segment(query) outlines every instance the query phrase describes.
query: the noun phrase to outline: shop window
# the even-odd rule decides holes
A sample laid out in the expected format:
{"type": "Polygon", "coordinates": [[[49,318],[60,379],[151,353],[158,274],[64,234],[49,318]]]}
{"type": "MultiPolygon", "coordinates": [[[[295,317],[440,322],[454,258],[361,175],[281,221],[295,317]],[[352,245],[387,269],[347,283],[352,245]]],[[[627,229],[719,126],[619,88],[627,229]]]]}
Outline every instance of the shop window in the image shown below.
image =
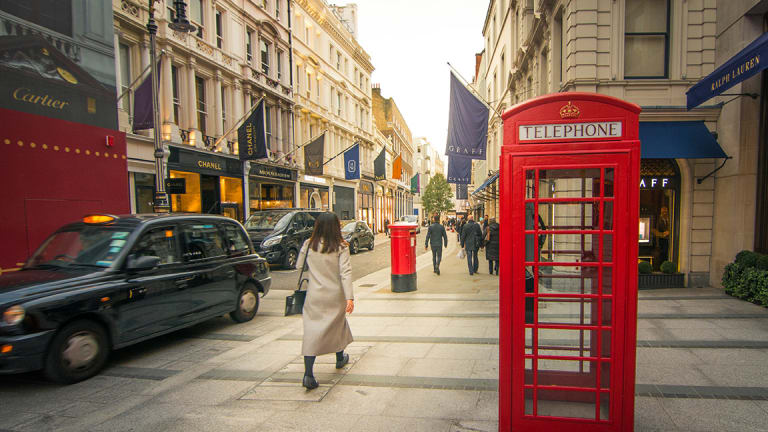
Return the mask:
{"type": "Polygon", "coordinates": [[[242,180],[237,178],[221,177],[220,179],[221,195],[221,210],[223,215],[240,221],[243,217],[243,199],[242,180]]]}
{"type": "Polygon", "coordinates": [[[135,206],[136,213],[152,213],[153,211],[155,183],[155,177],[153,174],[139,173],[134,173],[135,206]]]}
{"type": "Polygon", "coordinates": [[[171,195],[172,211],[177,212],[182,212],[201,213],[202,204],[201,199],[200,174],[185,172],[170,170],[170,178],[185,178],[186,194],[177,194],[171,195]]]}
{"type": "Polygon", "coordinates": [[[288,208],[292,207],[293,201],[294,190],[292,186],[276,184],[261,184],[261,209],[282,208],[288,208]]]}
{"type": "Polygon", "coordinates": [[[641,163],[640,209],[638,233],[639,251],[639,259],[650,262],[655,270],[659,270],[661,265],[665,261],[677,262],[677,255],[678,199],[680,191],[679,171],[674,161],[665,159],[644,159],[641,163]]]}

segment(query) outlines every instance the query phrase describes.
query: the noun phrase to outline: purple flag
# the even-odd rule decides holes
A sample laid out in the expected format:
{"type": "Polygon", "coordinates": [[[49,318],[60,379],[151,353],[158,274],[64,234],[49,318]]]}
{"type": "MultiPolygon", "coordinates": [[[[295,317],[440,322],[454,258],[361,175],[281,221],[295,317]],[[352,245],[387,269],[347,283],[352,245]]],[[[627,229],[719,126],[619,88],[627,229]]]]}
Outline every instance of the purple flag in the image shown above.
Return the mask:
{"type": "MultiPolygon", "coordinates": [[[[151,72],[137,88],[134,93],[133,128],[133,132],[145,129],[152,129],[154,126],[154,117],[152,99],[152,75],[151,72]]],[[[161,59],[158,59],[158,63],[157,70],[160,71],[161,59]]],[[[158,86],[160,80],[158,76],[158,86]]]]}
{"type": "Polygon", "coordinates": [[[471,158],[453,156],[449,156],[448,161],[448,165],[447,182],[457,184],[469,184],[471,181],[471,158]]]}
{"type": "Polygon", "coordinates": [[[485,160],[489,109],[474,95],[451,73],[450,82],[449,123],[446,150],[446,155],[485,160]]]}

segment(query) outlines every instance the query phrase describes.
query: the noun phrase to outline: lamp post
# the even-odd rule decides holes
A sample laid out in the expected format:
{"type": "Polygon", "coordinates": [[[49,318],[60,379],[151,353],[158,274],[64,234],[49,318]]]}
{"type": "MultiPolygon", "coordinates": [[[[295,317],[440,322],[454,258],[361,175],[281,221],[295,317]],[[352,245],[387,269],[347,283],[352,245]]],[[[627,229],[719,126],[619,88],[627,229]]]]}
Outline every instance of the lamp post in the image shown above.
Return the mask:
{"type": "MultiPolygon", "coordinates": [[[[155,169],[155,183],[154,212],[159,213],[166,213],[170,211],[170,205],[164,182],[165,178],[163,162],[165,154],[161,140],[160,119],[158,96],[158,82],[156,54],[156,40],[157,26],[154,20],[154,6],[155,0],[149,0],[149,18],[147,26],[150,37],[150,64],[152,87],[153,124],[155,169]]],[[[195,30],[194,26],[190,24],[186,17],[186,5],[183,0],[174,0],[175,14],[173,22],[168,25],[173,30],[181,32],[191,32],[195,30]]]]}

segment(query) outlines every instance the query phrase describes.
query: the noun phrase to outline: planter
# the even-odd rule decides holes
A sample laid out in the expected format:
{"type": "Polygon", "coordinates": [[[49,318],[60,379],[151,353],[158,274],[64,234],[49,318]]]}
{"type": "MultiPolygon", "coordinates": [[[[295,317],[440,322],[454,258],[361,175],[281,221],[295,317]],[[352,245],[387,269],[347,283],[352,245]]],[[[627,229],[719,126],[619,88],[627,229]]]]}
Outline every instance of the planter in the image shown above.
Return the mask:
{"type": "Polygon", "coordinates": [[[648,289],[671,288],[683,288],[685,283],[685,275],[681,273],[670,274],[660,273],[653,273],[651,274],[639,274],[638,289],[648,289]]]}

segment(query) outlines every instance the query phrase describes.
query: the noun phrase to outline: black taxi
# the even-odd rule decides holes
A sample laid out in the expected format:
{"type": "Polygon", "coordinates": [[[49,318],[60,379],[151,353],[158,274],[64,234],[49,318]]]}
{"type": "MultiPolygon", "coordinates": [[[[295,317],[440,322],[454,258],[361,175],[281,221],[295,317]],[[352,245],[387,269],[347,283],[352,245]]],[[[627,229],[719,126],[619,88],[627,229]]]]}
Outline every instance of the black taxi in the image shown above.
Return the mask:
{"type": "Polygon", "coordinates": [[[226,314],[237,322],[246,322],[254,318],[259,306],[259,295],[267,295],[272,280],[265,260],[256,254],[246,231],[239,222],[222,216],[174,214],[153,215],[91,215],[59,229],[44,242],[19,271],[0,275],[0,375],[42,369],[50,379],[63,383],[71,383],[86,379],[98,373],[105,364],[110,350],[123,347],[226,314]]]}

